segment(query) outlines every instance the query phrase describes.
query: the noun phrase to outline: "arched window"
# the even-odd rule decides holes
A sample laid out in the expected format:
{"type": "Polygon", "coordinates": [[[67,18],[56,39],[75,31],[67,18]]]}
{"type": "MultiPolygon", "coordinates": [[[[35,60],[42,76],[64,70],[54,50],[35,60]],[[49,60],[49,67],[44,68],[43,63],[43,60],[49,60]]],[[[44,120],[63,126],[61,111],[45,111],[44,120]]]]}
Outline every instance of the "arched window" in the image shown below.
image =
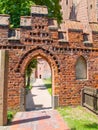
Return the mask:
{"type": "Polygon", "coordinates": [[[76,64],[76,69],[75,67],[76,71],[76,79],[87,79],[87,63],[84,57],[80,56],[82,57],[79,57],[76,64]]]}

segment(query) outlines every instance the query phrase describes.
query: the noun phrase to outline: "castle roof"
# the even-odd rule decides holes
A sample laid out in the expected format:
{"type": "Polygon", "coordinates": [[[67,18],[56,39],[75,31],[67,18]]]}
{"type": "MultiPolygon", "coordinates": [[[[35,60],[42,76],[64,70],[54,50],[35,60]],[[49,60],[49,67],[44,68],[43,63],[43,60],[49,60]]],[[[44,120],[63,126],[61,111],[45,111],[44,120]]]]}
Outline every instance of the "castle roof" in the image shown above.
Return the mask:
{"type": "Polygon", "coordinates": [[[83,26],[81,22],[77,21],[67,20],[65,22],[65,26],[70,30],[83,30],[83,26]]]}
{"type": "Polygon", "coordinates": [[[94,32],[98,32],[98,23],[93,22],[91,23],[90,24],[91,30],[94,32]]]}

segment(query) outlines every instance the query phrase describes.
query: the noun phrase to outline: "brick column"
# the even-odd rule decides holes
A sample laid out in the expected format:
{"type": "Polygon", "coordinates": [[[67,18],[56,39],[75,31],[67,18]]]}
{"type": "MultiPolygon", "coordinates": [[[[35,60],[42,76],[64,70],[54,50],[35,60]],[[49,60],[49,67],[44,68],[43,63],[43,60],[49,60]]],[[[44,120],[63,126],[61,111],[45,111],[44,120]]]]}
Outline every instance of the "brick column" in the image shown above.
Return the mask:
{"type": "Polygon", "coordinates": [[[7,89],[8,81],[7,83],[8,75],[8,66],[7,68],[8,64],[8,51],[2,50],[0,50],[0,125],[6,125],[7,123],[7,89]]]}

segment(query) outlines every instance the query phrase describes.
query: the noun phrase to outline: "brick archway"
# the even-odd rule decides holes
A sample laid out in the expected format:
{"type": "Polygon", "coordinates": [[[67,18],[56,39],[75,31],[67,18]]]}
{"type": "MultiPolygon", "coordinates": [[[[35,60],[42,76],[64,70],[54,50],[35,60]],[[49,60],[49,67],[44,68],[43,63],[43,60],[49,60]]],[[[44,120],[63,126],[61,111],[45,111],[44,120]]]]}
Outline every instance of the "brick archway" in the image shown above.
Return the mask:
{"type": "MultiPolygon", "coordinates": [[[[83,36],[85,31],[83,27],[81,22],[66,20],[65,21],[63,30],[58,28],[57,22],[53,19],[50,19],[46,16],[48,15],[47,8],[43,6],[33,6],[31,9],[31,16],[22,16],[20,20],[21,22],[20,27],[19,29],[15,29],[14,31],[16,35],[14,37],[13,34],[13,29],[12,32],[9,28],[9,16],[7,15],[3,15],[0,17],[4,19],[0,21],[0,29],[2,33],[0,35],[0,50],[8,50],[9,54],[8,75],[8,89],[6,89],[8,92],[7,96],[5,93],[7,100],[7,104],[5,98],[4,99],[5,105],[8,105],[8,109],[26,110],[25,109],[25,70],[31,59],[37,56],[42,56],[49,64],[51,66],[53,78],[53,88],[54,92],[53,93],[54,99],[58,99],[59,96],[59,102],[58,100],[60,106],[75,105],[79,105],[81,101],[81,90],[86,86],[90,87],[91,86],[95,88],[98,88],[98,65],[97,67],[98,61],[98,38],[97,34],[98,30],[97,30],[93,27],[98,24],[94,23],[90,23],[89,26],[91,27],[92,33],[92,41],[84,41],[83,36]],[[75,70],[75,66],[77,58],[81,55],[86,58],[88,65],[88,79],[86,80],[80,80],[76,79],[75,70]],[[60,37],[60,35],[62,36],[64,37],[60,37]],[[10,35],[7,34],[9,33],[10,35]]],[[[56,104],[56,101],[53,102],[56,104]]],[[[5,89],[4,84],[3,87],[5,89]]]]}
{"type": "Polygon", "coordinates": [[[37,57],[38,56],[39,56],[46,60],[50,66],[52,75],[52,106],[53,108],[57,107],[58,103],[59,105],[58,101],[59,102],[57,98],[58,98],[58,91],[57,93],[56,89],[58,74],[59,70],[57,65],[58,63],[57,58],[51,53],[49,51],[42,48],[36,47],[38,48],[28,50],[25,54],[24,52],[24,54],[20,60],[17,67],[16,68],[16,73],[20,73],[21,75],[20,91],[20,104],[19,102],[20,106],[20,110],[25,110],[25,105],[26,101],[25,96],[26,98],[25,91],[25,72],[26,68],[32,59],[37,57]]]}
{"type": "Polygon", "coordinates": [[[19,62],[17,69],[18,69],[22,72],[20,73],[24,73],[25,70],[27,66],[33,58],[38,57],[36,56],[40,56],[48,62],[52,70],[54,70],[57,74],[59,70],[57,69],[59,69],[58,64],[57,58],[50,52],[49,51],[42,48],[37,48],[29,50],[27,53],[25,53],[19,62]]]}

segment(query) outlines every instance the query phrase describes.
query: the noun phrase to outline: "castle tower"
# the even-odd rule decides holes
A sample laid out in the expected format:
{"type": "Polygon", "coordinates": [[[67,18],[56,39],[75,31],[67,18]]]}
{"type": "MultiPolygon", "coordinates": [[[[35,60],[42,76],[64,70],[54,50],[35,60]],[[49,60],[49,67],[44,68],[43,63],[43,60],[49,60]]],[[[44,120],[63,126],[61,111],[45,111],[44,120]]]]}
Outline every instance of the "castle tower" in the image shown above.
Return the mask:
{"type": "Polygon", "coordinates": [[[81,21],[82,25],[83,23],[84,29],[84,33],[90,34],[88,36],[90,42],[92,42],[92,31],[90,27],[89,22],[97,22],[97,0],[80,0],[80,1],[77,5],[76,9],[77,15],[77,20],[81,21]]]}
{"type": "Polygon", "coordinates": [[[98,20],[98,0],[61,0],[60,3],[60,4],[62,8],[61,10],[63,19],[63,25],[60,26],[62,26],[61,29],[64,29],[64,22],[67,20],[65,19],[80,21],[83,25],[83,32],[88,35],[88,38],[91,43],[92,41],[92,31],[90,27],[89,22],[97,22],[98,20]]]}
{"type": "Polygon", "coordinates": [[[61,0],[60,3],[62,9],[61,10],[62,15],[63,19],[63,20],[68,19],[69,19],[70,15],[71,8],[72,6],[72,1],[74,0],[61,0]]]}
{"type": "Polygon", "coordinates": [[[62,9],[61,9],[63,20],[70,19],[74,19],[75,14],[76,16],[76,18],[77,20],[86,19],[90,22],[97,22],[98,16],[98,0],[61,0],[60,3],[62,9]]]}
{"type": "Polygon", "coordinates": [[[87,6],[88,12],[89,22],[97,22],[98,14],[97,15],[98,11],[98,0],[87,0],[87,2],[88,8],[87,6]]]}
{"type": "Polygon", "coordinates": [[[97,22],[97,16],[98,18],[97,12],[98,8],[97,4],[98,6],[98,1],[97,3],[98,0],[80,0],[79,4],[77,4],[77,12],[76,10],[77,14],[77,20],[80,20],[81,22],[81,20],[85,22],[97,22]]]}

